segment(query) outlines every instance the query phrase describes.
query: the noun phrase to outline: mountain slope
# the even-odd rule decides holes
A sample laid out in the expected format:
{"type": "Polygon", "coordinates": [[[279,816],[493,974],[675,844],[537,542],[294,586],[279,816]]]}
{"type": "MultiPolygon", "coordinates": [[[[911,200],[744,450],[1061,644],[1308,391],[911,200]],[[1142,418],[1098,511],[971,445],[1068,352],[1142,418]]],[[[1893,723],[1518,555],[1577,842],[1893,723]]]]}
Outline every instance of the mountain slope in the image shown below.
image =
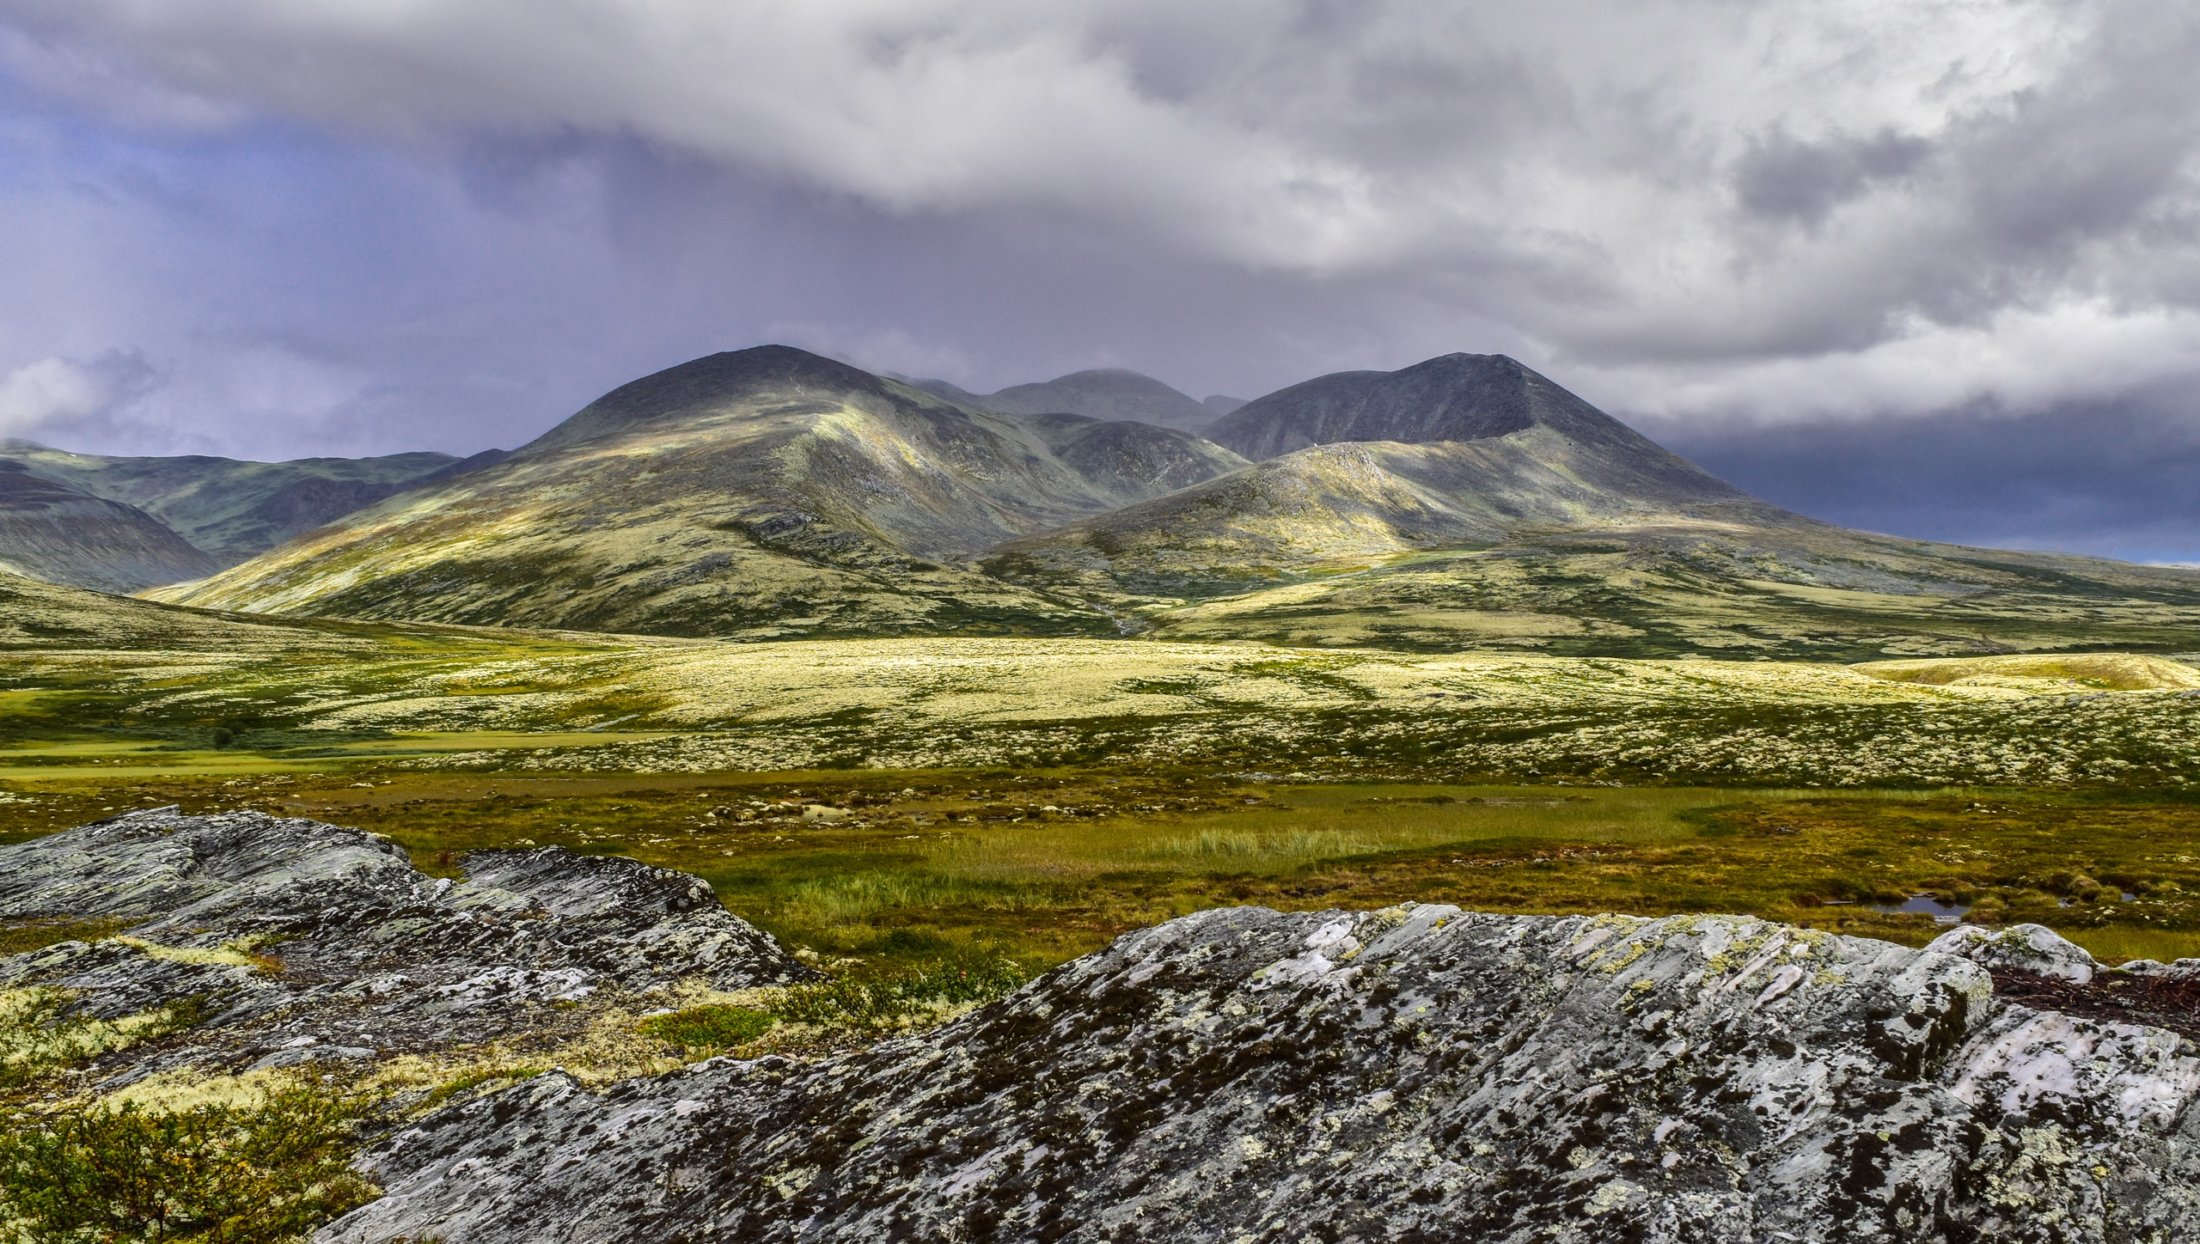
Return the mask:
{"type": "Polygon", "coordinates": [[[499,464],[394,499],[201,583],[162,593],[163,598],[223,608],[689,634],[785,635],[953,630],[1077,632],[1111,628],[1096,610],[952,564],[990,545],[1152,496],[1168,485],[1139,477],[1138,461],[1167,462],[1166,478],[1202,478],[1235,464],[1228,455],[1156,428],[1114,433],[975,410],[796,349],[769,346],[701,358],[615,389],[499,464]]]}
{"type": "Polygon", "coordinates": [[[72,453],[22,441],[0,442],[0,462],[17,461],[37,475],[82,492],[142,509],[223,566],[234,564],[304,532],[469,463],[494,458],[495,452],[462,461],[448,454],[420,452],[357,459],[315,458],[278,462],[242,461],[212,456],[122,457],[72,453]]]}
{"type": "Polygon", "coordinates": [[[141,509],[93,495],[32,473],[20,463],[0,459],[0,567],[47,581],[103,590],[125,592],[206,574],[218,563],[141,509]]]}

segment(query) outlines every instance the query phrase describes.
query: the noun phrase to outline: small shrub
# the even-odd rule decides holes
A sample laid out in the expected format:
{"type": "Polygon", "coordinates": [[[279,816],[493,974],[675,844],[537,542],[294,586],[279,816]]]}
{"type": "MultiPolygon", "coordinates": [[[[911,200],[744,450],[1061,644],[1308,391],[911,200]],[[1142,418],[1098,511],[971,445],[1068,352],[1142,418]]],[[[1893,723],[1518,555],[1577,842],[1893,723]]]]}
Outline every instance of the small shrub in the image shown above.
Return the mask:
{"type": "Polygon", "coordinates": [[[762,1036],[778,1023],[777,1017],[767,1011],[732,1004],[704,1004],[647,1019],[640,1026],[641,1034],[674,1044],[690,1057],[706,1057],[749,1044],[762,1036]]]}
{"type": "Polygon", "coordinates": [[[845,977],[794,987],[773,1007],[780,1017],[792,1022],[830,1029],[880,1030],[906,1026],[908,1021],[940,1010],[994,1000],[1019,987],[1029,977],[1017,963],[1000,956],[965,954],[909,971],[881,977],[845,977]]]}
{"type": "Polygon", "coordinates": [[[37,919],[0,923],[0,957],[31,952],[68,941],[94,941],[113,936],[132,923],[126,920],[112,919],[87,921],[37,919]]]}
{"type": "Polygon", "coordinates": [[[46,986],[0,992],[0,1090],[20,1088],[50,1072],[81,1065],[105,1053],[126,1049],[194,1026],[208,1017],[211,1009],[208,999],[197,996],[175,1000],[157,1010],[112,1021],[70,1013],[72,995],[67,991],[46,986]]]}
{"type": "Polygon", "coordinates": [[[16,1127],[0,1136],[0,1209],[13,1217],[27,1239],[38,1241],[197,1241],[206,1244],[268,1244],[295,1239],[378,1194],[373,1186],[348,1168],[361,1102],[303,1080],[277,1089],[254,1106],[206,1105],[170,1113],[152,1113],[135,1104],[96,1107],[16,1127]]]}
{"type": "Polygon", "coordinates": [[[420,1105],[424,1108],[431,1108],[465,1095],[485,1085],[530,1079],[545,1073],[545,1068],[528,1065],[480,1067],[464,1073],[430,1090],[420,1105]]]}

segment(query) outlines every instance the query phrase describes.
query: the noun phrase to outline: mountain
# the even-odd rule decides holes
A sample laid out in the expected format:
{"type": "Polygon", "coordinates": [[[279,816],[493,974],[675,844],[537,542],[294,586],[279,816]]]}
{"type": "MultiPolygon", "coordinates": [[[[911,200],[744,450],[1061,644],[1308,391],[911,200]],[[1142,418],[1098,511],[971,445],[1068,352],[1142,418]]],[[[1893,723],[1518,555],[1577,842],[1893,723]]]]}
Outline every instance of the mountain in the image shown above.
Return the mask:
{"type": "Polygon", "coordinates": [[[920,382],[927,390],[969,406],[1012,414],[1030,415],[1068,413],[1109,421],[1132,421],[1196,433],[1215,420],[1217,410],[1151,377],[1123,369],[1097,369],[1077,372],[1044,382],[1016,385],[988,395],[976,395],[939,381],[920,382]]]}
{"type": "Polygon", "coordinates": [[[1206,396],[1200,403],[1216,416],[1227,415],[1247,404],[1246,399],[1217,394],[1206,396]]]}
{"type": "Polygon", "coordinates": [[[506,459],[402,493],[201,582],[154,590],[156,598],[234,610],[750,638],[927,633],[1103,634],[1442,650],[1505,646],[1579,655],[1771,657],[1838,661],[2083,649],[2200,652],[2200,573],[2071,557],[1961,548],[1842,530],[1765,504],[1698,469],[1530,369],[1502,356],[1450,355],[1397,371],[1329,375],[1249,402],[1216,422],[1212,439],[1149,424],[1062,413],[1004,414],[782,346],[699,358],[614,390],[506,459]]]}
{"type": "Polygon", "coordinates": [[[1288,573],[1442,547],[1490,546],[1529,530],[1575,530],[1659,519],[1781,525],[1806,522],[1753,499],[1697,469],[1507,357],[1454,354],[1396,372],[1353,372],[1321,377],[1246,404],[1213,425],[1211,438],[1259,461],[1243,470],[997,549],[993,563],[1002,573],[1027,575],[1039,568],[1095,570],[1157,590],[1190,576],[1250,585],[1288,573]]]}
{"type": "Polygon", "coordinates": [[[0,568],[48,581],[119,592],[196,577],[216,569],[218,563],[140,508],[91,494],[33,473],[20,462],[0,460],[0,568]]]}
{"type": "Polygon", "coordinates": [[[1542,427],[1626,454],[1664,454],[1653,443],[1546,378],[1507,356],[1453,353],[1392,372],[1358,371],[1327,374],[1245,403],[1213,423],[1205,435],[1248,458],[1260,461],[1314,445],[1363,441],[1438,442],[1482,440],[1542,427]]]}
{"type": "Polygon", "coordinates": [[[499,450],[462,460],[447,454],[424,452],[364,458],[313,458],[279,462],[242,461],[205,455],[120,457],[73,453],[22,441],[0,442],[0,463],[13,462],[58,485],[141,509],[214,560],[185,578],[233,564],[409,487],[495,460],[499,450]]]}
{"type": "Polygon", "coordinates": [[[1348,372],[1319,378],[1247,403],[1211,427],[1209,437],[1257,462],[1242,470],[1163,497],[1000,545],[985,564],[1003,578],[1083,596],[1171,638],[1448,648],[1501,645],[1587,655],[1718,655],[1837,659],[2118,646],[2156,651],[2200,650],[2200,574],[2085,558],[1961,548],[1846,531],[1764,504],[1698,469],[1509,357],[1453,354],[1394,372],[1348,372]]]}
{"type": "Polygon", "coordinates": [[[970,407],[797,349],[769,346],[699,358],[615,389],[501,462],[394,498],[206,580],[159,592],[161,598],[217,608],[686,634],[857,634],[953,631],[1062,633],[1113,632],[1107,615],[1087,604],[984,575],[963,560],[1005,540],[1061,526],[1239,466],[1230,453],[1170,429],[1074,419],[1028,419],[970,407]]]}

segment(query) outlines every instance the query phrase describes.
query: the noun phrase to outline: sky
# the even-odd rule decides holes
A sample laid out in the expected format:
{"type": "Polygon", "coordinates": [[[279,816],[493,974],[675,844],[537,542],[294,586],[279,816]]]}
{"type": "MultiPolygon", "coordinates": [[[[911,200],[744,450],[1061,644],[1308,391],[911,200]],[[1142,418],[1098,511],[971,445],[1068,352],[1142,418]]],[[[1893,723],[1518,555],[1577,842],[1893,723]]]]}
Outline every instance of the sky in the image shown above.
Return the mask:
{"type": "Polygon", "coordinates": [[[2114,0],[1047,0],[0,0],[0,433],[81,450],[272,457],[513,446],[626,379],[715,350],[779,341],[983,391],[1091,366],[1131,366],[1194,394],[1253,396],[1331,370],[1398,367],[1451,350],[1510,353],[1744,487],[1819,517],[1903,535],[2200,562],[2200,59],[2200,5],[2114,0]]]}

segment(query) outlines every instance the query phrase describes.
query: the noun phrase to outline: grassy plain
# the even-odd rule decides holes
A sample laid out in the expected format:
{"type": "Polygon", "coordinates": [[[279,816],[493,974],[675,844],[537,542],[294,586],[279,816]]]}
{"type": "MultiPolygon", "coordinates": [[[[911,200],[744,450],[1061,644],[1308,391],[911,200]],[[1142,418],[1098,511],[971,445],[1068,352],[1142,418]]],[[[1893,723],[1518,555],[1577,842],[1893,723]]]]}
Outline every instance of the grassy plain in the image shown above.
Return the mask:
{"type": "MultiPolygon", "coordinates": [[[[1958,910],[1983,923],[2045,922],[2109,960],[2200,956],[2200,670],[2186,660],[2119,654],[1912,659],[1863,665],[1335,650],[1234,643],[1015,639],[807,641],[764,645],[221,618],[133,603],[112,616],[56,599],[43,611],[0,612],[0,841],[19,841],[148,805],[308,816],[387,834],[428,870],[455,875],[472,849],[546,845],[628,856],[704,876],[727,905],[833,972],[814,985],[674,999],[668,1012],[604,1011],[577,1028],[389,1062],[335,1089],[263,1075],[151,1078],[90,1103],[72,1067],[196,1020],[161,1010],[117,1025],[59,1019],[58,998],[17,990],[0,1030],[0,1141],[20,1179],[0,1186],[0,1212],[70,1221],[146,1154],[187,1154],[196,1140],[238,1151],[293,1135],[299,1110],[332,1121],[317,1145],[268,1166],[273,1182],[217,1181],[204,1196],[294,1202],[318,1222],[327,1166],[376,1127],[561,1066],[594,1081],[644,1074],[722,1052],[805,1054],[936,1021],[1131,929],[1218,904],[1366,908],[1413,900],[1512,913],[1735,911],[1918,945],[1958,910]],[[46,1205],[57,1169],[84,1195],[46,1205]]],[[[0,954],[121,933],[118,922],[0,923],[0,954]]]]}
{"type": "Polygon", "coordinates": [[[1219,902],[1314,908],[1432,900],[1507,911],[1740,911],[1916,942],[1937,931],[1932,915],[1887,910],[1925,894],[1986,920],[2048,922],[2109,957],[2200,955],[2200,668],[2168,657],[2103,654],[1834,664],[1313,650],[1243,643],[1014,639],[797,641],[769,645],[224,619],[130,603],[130,637],[102,644],[77,611],[0,650],[0,833],[19,840],[139,806],[179,803],[192,811],[252,807],[384,832],[445,872],[471,849],[540,843],[624,854],[704,875],[733,910],[826,957],[891,967],[978,947],[1039,967],[1090,950],[1121,931],[1219,902]]]}

